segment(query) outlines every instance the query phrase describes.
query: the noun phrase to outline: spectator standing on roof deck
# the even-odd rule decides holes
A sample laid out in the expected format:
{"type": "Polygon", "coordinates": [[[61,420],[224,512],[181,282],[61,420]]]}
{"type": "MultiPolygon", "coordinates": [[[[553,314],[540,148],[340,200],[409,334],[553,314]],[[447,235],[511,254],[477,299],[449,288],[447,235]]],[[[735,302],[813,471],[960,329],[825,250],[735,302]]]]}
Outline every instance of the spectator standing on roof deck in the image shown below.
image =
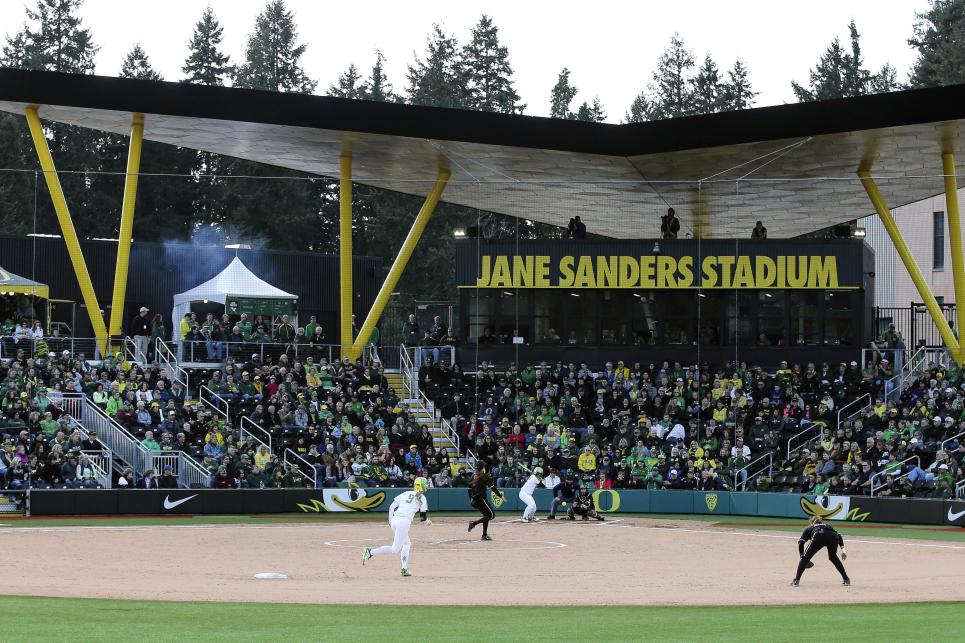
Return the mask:
{"type": "Polygon", "coordinates": [[[407,321],[403,324],[403,343],[408,347],[418,346],[422,336],[418,322],[414,314],[409,314],[407,321]]]}
{"type": "Polygon", "coordinates": [[[132,320],[129,331],[134,340],[138,359],[142,356],[147,359],[148,344],[151,333],[150,322],[148,315],[149,309],[143,306],[139,309],[139,313],[132,320]]]}

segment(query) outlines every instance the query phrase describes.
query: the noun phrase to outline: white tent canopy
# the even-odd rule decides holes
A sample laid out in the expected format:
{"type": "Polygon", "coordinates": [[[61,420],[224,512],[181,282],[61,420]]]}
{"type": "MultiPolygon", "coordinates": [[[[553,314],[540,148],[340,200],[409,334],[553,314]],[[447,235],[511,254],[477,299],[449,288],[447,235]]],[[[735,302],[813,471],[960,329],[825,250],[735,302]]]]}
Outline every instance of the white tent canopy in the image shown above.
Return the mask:
{"type": "Polygon", "coordinates": [[[191,303],[205,301],[226,304],[228,297],[264,299],[282,299],[297,300],[298,296],[286,292],[262,280],[249,270],[237,255],[224,270],[213,278],[187,291],[174,296],[173,322],[172,326],[176,339],[181,319],[190,311],[191,303]]]}

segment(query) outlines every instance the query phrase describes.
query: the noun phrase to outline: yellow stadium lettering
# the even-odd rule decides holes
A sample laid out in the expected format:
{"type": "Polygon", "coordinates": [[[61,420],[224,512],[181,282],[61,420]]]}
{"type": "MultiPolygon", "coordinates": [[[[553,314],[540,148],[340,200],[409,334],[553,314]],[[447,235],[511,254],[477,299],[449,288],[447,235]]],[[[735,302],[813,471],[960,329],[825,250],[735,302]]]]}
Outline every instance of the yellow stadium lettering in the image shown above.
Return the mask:
{"type": "Polygon", "coordinates": [[[550,287],[549,274],[549,267],[550,257],[545,255],[535,256],[535,264],[534,287],[539,288],[550,287]]]}
{"type": "Polygon", "coordinates": [[[655,270],[655,263],[656,257],[652,256],[641,256],[640,283],[641,288],[654,288],[655,286],[654,274],[655,270]]]}
{"type": "Polygon", "coordinates": [[[749,256],[741,256],[737,258],[733,284],[733,288],[743,288],[756,287],[755,281],[755,277],[749,256]]]}
{"type": "Polygon", "coordinates": [[[721,273],[722,277],[720,286],[724,288],[732,288],[732,269],[736,258],[733,256],[720,256],[716,259],[721,269],[721,273]]]}
{"type": "Polygon", "coordinates": [[[561,287],[569,287],[573,285],[574,279],[574,273],[573,268],[575,260],[573,256],[565,256],[561,258],[559,265],[560,276],[559,285],[561,287]]]}
{"type": "Polygon", "coordinates": [[[758,256],[756,259],[756,278],[755,280],[757,288],[769,288],[774,287],[775,283],[777,269],[775,261],[768,257],[758,256]]]}
{"type": "Polygon", "coordinates": [[[619,259],[619,287],[624,288],[633,288],[637,286],[640,274],[640,265],[634,257],[622,256],[619,259]]]}
{"type": "Polygon", "coordinates": [[[617,256],[602,256],[597,258],[597,287],[604,288],[611,288],[617,286],[616,280],[617,272],[617,256]]]}
{"type": "Polygon", "coordinates": [[[701,286],[705,288],[715,288],[718,284],[718,277],[716,269],[716,265],[717,257],[712,255],[704,258],[701,267],[702,276],[701,281],[701,286]]]}
{"type": "Polygon", "coordinates": [[[488,254],[481,257],[481,276],[476,279],[476,287],[488,287],[491,279],[491,258],[488,254]]]}
{"type": "Polygon", "coordinates": [[[596,284],[594,274],[593,258],[589,256],[580,256],[576,270],[576,276],[573,285],[576,288],[596,288],[596,284]]]}
{"type": "Polygon", "coordinates": [[[659,288],[676,288],[676,283],[674,275],[676,264],[676,260],[672,257],[661,255],[658,259],[658,265],[657,269],[659,288]]]}
{"type": "Polygon", "coordinates": [[[677,282],[677,286],[681,288],[688,288],[693,285],[694,277],[693,268],[694,260],[692,256],[684,256],[678,261],[677,268],[679,275],[677,282]]]}
{"type": "Polygon", "coordinates": [[[807,258],[799,256],[789,256],[787,259],[787,287],[792,288],[801,288],[805,287],[807,279],[807,258]]]}
{"type": "Polygon", "coordinates": [[[778,288],[786,288],[787,284],[786,279],[786,272],[787,256],[777,256],[777,269],[776,282],[775,286],[778,288]]]}
{"type": "Polygon", "coordinates": [[[808,286],[814,288],[838,288],[838,283],[836,257],[832,256],[825,257],[817,256],[810,256],[808,270],[808,286]]]}
{"type": "Polygon", "coordinates": [[[534,256],[513,256],[513,286],[523,288],[533,288],[534,260],[534,256]]]}
{"type": "Polygon", "coordinates": [[[504,287],[513,287],[510,267],[508,257],[504,256],[498,256],[493,266],[492,273],[491,287],[497,288],[504,287]]]}

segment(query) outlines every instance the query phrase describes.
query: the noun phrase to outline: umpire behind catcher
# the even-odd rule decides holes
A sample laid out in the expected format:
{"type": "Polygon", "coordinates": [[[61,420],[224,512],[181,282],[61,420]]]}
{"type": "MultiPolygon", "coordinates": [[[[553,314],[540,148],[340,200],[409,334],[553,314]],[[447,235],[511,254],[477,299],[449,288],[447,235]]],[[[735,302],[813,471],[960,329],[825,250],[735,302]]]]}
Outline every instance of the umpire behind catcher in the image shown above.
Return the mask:
{"type": "Polygon", "coordinates": [[[829,559],[841,575],[845,586],[850,586],[851,582],[841,561],[837,555],[837,550],[840,545],[843,559],[847,559],[842,536],[832,527],[824,523],[821,517],[813,516],[810,521],[810,526],[805,529],[799,540],[799,552],[801,556],[795,577],[790,586],[798,587],[800,579],[805,569],[813,566],[811,559],[823,548],[827,547],[829,559]],[[804,543],[808,543],[806,548],[804,543]]]}
{"type": "Polygon", "coordinates": [[[575,477],[572,473],[567,473],[565,480],[554,488],[554,496],[548,517],[548,519],[555,519],[557,510],[564,503],[572,503],[576,496],[577,492],[577,485],[575,477]]]}

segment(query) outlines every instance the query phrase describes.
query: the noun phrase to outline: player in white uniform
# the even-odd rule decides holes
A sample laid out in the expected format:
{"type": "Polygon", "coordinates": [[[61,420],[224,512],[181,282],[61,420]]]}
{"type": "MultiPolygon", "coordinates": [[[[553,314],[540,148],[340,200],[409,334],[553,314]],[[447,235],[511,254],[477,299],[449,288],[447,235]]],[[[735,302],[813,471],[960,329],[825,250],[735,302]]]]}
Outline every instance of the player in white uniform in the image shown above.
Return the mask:
{"type": "Polygon", "coordinates": [[[364,548],[362,554],[362,562],[363,566],[373,555],[393,553],[401,553],[401,576],[406,577],[411,576],[408,565],[411,542],[409,536],[409,530],[413,519],[416,513],[420,513],[422,522],[429,527],[432,523],[427,514],[428,507],[424,492],[430,487],[427,479],[419,476],[414,482],[414,490],[404,492],[395,497],[389,509],[389,524],[394,532],[393,544],[374,548],[364,548]]]}
{"type": "Polygon", "coordinates": [[[537,466],[533,470],[531,474],[520,490],[519,494],[519,498],[526,506],[522,518],[523,522],[537,522],[535,515],[537,507],[532,495],[537,486],[542,482],[542,476],[543,472],[542,468],[537,466]]]}

